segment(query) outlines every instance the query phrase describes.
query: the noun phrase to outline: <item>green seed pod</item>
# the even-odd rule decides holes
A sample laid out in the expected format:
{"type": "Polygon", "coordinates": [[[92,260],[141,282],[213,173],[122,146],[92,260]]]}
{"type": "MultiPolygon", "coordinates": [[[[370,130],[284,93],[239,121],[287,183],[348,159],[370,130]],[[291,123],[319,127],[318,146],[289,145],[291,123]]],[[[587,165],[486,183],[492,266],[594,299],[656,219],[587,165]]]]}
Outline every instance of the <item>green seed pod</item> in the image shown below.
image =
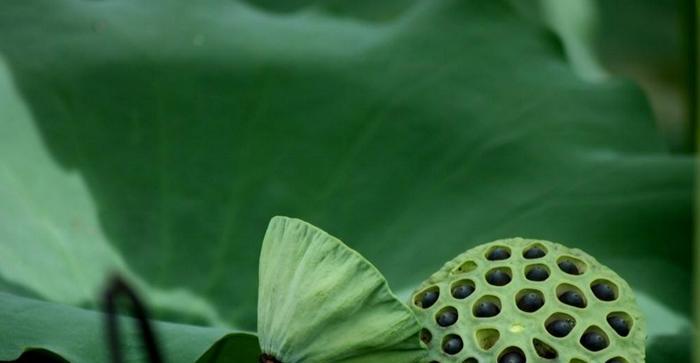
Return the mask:
{"type": "Polygon", "coordinates": [[[447,263],[419,287],[412,296],[410,303],[422,327],[421,338],[431,351],[425,362],[551,362],[602,363],[609,362],[644,363],[646,331],[645,323],[630,287],[620,276],[581,250],[568,248],[552,242],[515,238],[496,241],[470,249],[447,263]]]}
{"type": "Polygon", "coordinates": [[[421,361],[426,352],[419,339],[420,328],[413,313],[390,290],[386,281],[379,271],[358,253],[327,233],[301,220],[275,216],[271,221],[265,236],[261,252],[259,273],[258,332],[262,354],[259,360],[263,363],[321,363],[332,362],[355,363],[408,363],[421,361]]]}

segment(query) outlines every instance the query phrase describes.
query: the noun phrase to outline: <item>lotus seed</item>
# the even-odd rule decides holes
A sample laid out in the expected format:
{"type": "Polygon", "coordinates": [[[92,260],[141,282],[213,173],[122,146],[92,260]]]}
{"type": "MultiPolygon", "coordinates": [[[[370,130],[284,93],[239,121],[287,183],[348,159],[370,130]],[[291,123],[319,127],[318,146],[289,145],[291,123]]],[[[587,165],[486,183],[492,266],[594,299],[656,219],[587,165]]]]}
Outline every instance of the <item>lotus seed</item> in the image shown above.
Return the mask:
{"type": "Polygon", "coordinates": [[[581,273],[580,272],[577,265],[571,261],[567,260],[562,260],[558,265],[561,270],[569,274],[575,275],[579,275],[581,273]]]}
{"type": "Polygon", "coordinates": [[[616,299],[615,291],[611,285],[607,283],[596,283],[591,288],[595,296],[599,299],[605,301],[612,301],[616,299]]]}
{"type": "Polygon", "coordinates": [[[463,299],[469,296],[474,292],[475,288],[469,284],[462,284],[464,285],[455,286],[452,291],[453,298],[454,297],[458,299],[463,299]]]}
{"type": "Polygon", "coordinates": [[[500,363],[522,363],[526,362],[526,359],[522,352],[516,351],[512,351],[502,356],[498,361],[500,363]]]}
{"type": "Polygon", "coordinates": [[[569,305],[581,308],[587,307],[585,301],[581,295],[575,291],[566,291],[566,292],[559,296],[560,301],[568,305],[569,305]]]}
{"type": "Polygon", "coordinates": [[[510,253],[508,249],[502,247],[498,247],[494,249],[488,254],[487,259],[492,261],[509,259],[508,258],[510,257],[510,253]]]}
{"type": "Polygon", "coordinates": [[[608,363],[624,363],[626,362],[619,358],[613,358],[607,361],[605,362],[608,363]]]}
{"type": "Polygon", "coordinates": [[[528,292],[521,297],[517,302],[517,307],[526,312],[534,312],[541,308],[544,304],[544,300],[540,294],[533,292],[528,292]]]}
{"type": "Polygon", "coordinates": [[[459,336],[455,335],[448,335],[445,340],[443,344],[443,351],[448,354],[452,355],[456,354],[462,350],[463,346],[463,341],[459,336]]]}
{"type": "Polygon", "coordinates": [[[437,301],[439,296],[439,292],[437,291],[428,291],[426,292],[425,292],[421,300],[421,307],[425,308],[429,308],[430,307],[437,301]]]}
{"type": "Polygon", "coordinates": [[[621,336],[625,337],[629,334],[630,330],[627,322],[622,317],[613,315],[613,316],[608,317],[607,321],[614,330],[621,336]]]}
{"type": "Polygon", "coordinates": [[[527,259],[534,259],[544,257],[546,254],[544,250],[538,247],[532,247],[524,252],[523,256],[527,259]]]}
{"type": "Polygon", "coordinates": [[[594,331],[585,333],[582,337],[580,341],[583,346],[589,350],[596,352],[606,348],[609,345],[605,337],[599,333],[594,331]]]}
{"type": "Polygon", "coordinates": [[[458,317],[457,311],[453,309],[447,309],[442,312],[441,312],[437,318],[437,322],[440,326],[445,327],[452,325],[457,321],[458,317]]]}
{"type": "Polygon", "coordinates": [[[508,284],[511,280],[511,276],[501,269],[491,270],[488,274],[487,272],[486,280],[491,284],[497,286],[503,286],[508,284]]]}
{"type": "Polygon", "coordinates": [[[573,320],[567,319],[559,319],[553,321],[546,326],[547,331],[552,335],[559,338],[567,336],[571,331],[575,324],[573,320]]]}
{"type": "Polygon", "coordinates": [[[468,358],[462,363],[478,363],[477,359],[473,358],[468,358]]]}
{"type": "Polygon", "coordinates": [[[544,281],[549,277],[549,273],[547,269],[545,267],[541,266],[534,266],[527,272],[526,277],[528,280],[535,281],[544,281]]]}
{"type": "Polygon", "coordinates": [[[495,304],[491,302],[482,302],[477,305],[474,313],[476,317],[484,318],[491,317],[498,315],[501,309],[495,304]]]}

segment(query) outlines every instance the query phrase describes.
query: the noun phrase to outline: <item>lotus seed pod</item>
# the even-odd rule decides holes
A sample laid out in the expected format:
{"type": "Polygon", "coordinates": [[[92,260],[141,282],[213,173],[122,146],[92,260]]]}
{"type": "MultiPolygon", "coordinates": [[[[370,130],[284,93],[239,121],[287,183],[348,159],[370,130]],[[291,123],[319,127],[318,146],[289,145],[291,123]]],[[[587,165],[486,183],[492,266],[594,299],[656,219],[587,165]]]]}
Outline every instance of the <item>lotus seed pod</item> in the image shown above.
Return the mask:
{"type": "Polygon", "coordinates": [[[629,285],[614,272],[581,250],[568,248],[552,242],[515,238],[492,242],[469,250],[446,264],[419,287],[412,295],[410,303],[422,327],[421,338],[430,351],[424,362],[500,362],[581,362],[585,363],[602,362],[644,363],[646,331],[645,323],[629,285]]]}

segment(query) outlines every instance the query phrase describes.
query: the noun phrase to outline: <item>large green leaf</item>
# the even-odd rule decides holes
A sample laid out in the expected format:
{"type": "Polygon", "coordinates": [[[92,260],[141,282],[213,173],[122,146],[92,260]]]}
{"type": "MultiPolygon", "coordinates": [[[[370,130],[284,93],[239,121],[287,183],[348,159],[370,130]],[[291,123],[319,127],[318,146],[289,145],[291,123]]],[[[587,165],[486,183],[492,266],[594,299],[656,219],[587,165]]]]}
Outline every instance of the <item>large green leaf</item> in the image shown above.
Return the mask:
{"type": "MultiPolygon", "coordinates": [[[[109,362],[110,358],[107,351],[106,336],[104,332],[104,318],[101,313],[68,306],[28,299],[0,292],[0,361],[14,360],[22,356],[31,361],[27,356],[33,357],[35,362],[48,360],[45,356],[40,359],[35,353],[21,354],[26,350],[40,348],[48,350],[73,363],[109,362]]],[[[257,357],[257,340],[254,335],[215,328],[208,328],[161,322],[157,322],[154,326],[166,361],[172,363],[191,363],[202,355],[201,363],[236,361],[245,362],[254,362],[257,357]],[[222,335],[227,345],[237,349],[230,349],[229,355],[220,360],[205,360],[212,352],[205,353],[222,335]]],[[[120,323],[125,331],[124,336],[129,338],[123,344],[125,360],[129,362],[147,362],[147,356],[139,341],[134,339],[138,336],[134,329],[136,324],[128,318],[124,318],[120,323]]]]}
{"type": "MultiPolygon", "coordinates": [[[[52,300],[77,304],[94,303],[108,273],[115,271],[131,275],[123,260],[102,235],[91,198],[80,178],[59,169],[47,154],[34,129],[28,110],[12,85],[6,65],[0,63],[0,106],[3,131],[0,135],[0,233],[0,272],[11,281],[0,280],[2,291],[34,296],[39,295],[52,300]]],[[[73,363],[107,362],[103,316],[95,311],[32,300],[0,292],[0,361],[45,362],[65,359],[73,363]]],[[[207,350],[199,362],[254,361],[259,354],[257,337],[220,328],[205,328],[189,325],[157,323],[155,329],[162,343],[167,361],[190,363],[207,350]]],[[[174,302],[178,303],[178,317],[203,319],[213,322],[217,320],[207,303],[185,291],[163,291],[150,287],[142,281],[135,282],[149,292],[149,302],[168,311],[174,302]]],[[[145,352],[135,340],[138,336],[132,327],[134,323],[126,320],[121,324],[126,328],[125,359],[130,362],[145,362],[145,352]]]]}
{"type": "Polygon", "coordinates": [[[212,345],[210,349],[195,362],[198,363],[215,363],[238,362],[254,362],[258,361],[261,353],[260,351],[258,339],[254,334],[235,332],[228,334],[212,345]]]}
{"type": "MultiPolygon", "coordinates": [[[[583,76],[590,79],[597,79],[613,74],[633,78],[643,88],[653,108],[659,129],[672,149],[677,152],[688,152],[694,149],[694,123],[693,118],[696,113],[692,98],[694,94],[693,77],[697,65],[693,64],[695,44],[694,0],[661,1],[649,0],[625,0],[617,1],[595,0],[540,0],[542,17],[563,39],[569,58],[583,76]]],[[[538,2],[526,3],[530,9],[538,2]]]]}
{"type": "Polygon", "coordinates": [[[497,1],[425,1],[378,21],[341,11],[329,15],[318,10],[274,14],[232,1],[178,2],[31,0],[3,2],[0,6],[0,50],[29,109],[27,117],[8,122],[14,115],[1,108],[0,203],[25,206],[38,213],[6,214],[0,221],[0,272],[4,278],[50,300],[88,304],[98,282],[89,272],[102,273],[115,261],[140,279],[152,303],[174,319],[193,318],[252,329],[255,325],[257,256],[267,220],[277,214],[294,215],[332,231],[378,266],[395,290],[408,291],[448,259],[478,243],[510,236],[541,237],[584,249],[620,273],[645,299],[645,313],[654,316],[672,316],[678,319],[660,319],[656,328],[666,336],[684,332],[690,309],[691,159],[668,155],[656,130],[646,103],[636,86],[617,80],[594,84],[577,79],[548,32],[522,18],[505,3],[497,1]],[[66,178],[44,182],[52,167],[90,190],[92,209],[65,192],[66,178]],[[29,145],[13,138],[14,127],[40,134],[54,160],[35,163],[39,142],[29,145]],[[71,225],[70,212],[88,220],[100,238],[84,238],[71,225]],[[156,298],[182,288],[189,300],[156,298]]]}

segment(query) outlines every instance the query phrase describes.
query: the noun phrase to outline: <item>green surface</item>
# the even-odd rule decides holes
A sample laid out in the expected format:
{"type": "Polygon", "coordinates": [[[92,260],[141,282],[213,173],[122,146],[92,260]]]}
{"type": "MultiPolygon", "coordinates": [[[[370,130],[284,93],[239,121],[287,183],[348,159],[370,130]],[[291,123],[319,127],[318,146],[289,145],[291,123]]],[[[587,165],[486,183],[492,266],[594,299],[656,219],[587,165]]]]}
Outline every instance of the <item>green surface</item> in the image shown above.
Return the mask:
{"type": "MultiPolygon", "coordinates": [[[[9,283],[47,300],[91,307],[105,275],[115,269],[135,280],[160,319],[255,329],[258,256],[266,224],[272,215],[293,215],[318,225],[347,241],[380,269],[394,290],[407,295],[422,279],[455,255],[482,242],[512,236],[550,239],[582,248],[619,273],[637,292],[642,309],[651,321],[649,355],[662,344],[657,338],[686,334],[690,308],[692,159],[668,154],[655,127],[644,97],[634,85],[616,79],[594,84],[578,79],[547,31],[523,19],[506,4],[496,1],[424,1],[376,20],[358,15],[351,4],[328,15],[321,10],[271,13],[232,1],[178,2],[8,0],[0,6],[0,274],[9,283]]],[[[0,339],[0,350],[15,341],[0,339]]]]}
{"type": "MultiPolygon", "coordinates": [[[[616,1],[594,0],[539,0],[543,20],[561,36],[569,58],[575,68],[582,77],[592,80],[600,80],[608,76],[623,76],[632,79],[642,87],[653,108],[659,131],[673,151],[679,153],[692,153],[695,149],[694,143],[695,121],[697,110],[694,100],[697,92],[694,83],[697,65],[693,61],[696,48],[694,0],[657,1],[653,0],[624,0],[616,1]]],[[[525,3],[524,8],[537,9],[536,3],[525,3]]]]}
{"type": "Polygon", "coordinates": [[[392,293],[381,273],[359,254],[331,235],[301,220],[275,216],[271,221],[265,236],[260,257],[260,282],[258,312],[258,332],[262,352],[286,363],[319,362],[334,362],[361,363],[376,362],[409,363],[423,361],[426,352],[419,339],[419,326],[411,310],[392,293]]]}
{"type": "Polygon", "coordinates": [[[197,360],[196,363],[214,363],[237,362],[249,362],[253,363],[258,361],[260,354],[259,342],[255,335],[246,333],[229,333],[212,345],[210,349],[197,360]]]}
{"type": "MultiPolygon", "coordinates": [[[[19,358],[25,350],[41,348],[47,351],[36,351],[25,353],[19,362],[56,359],[49,351],[56,354],[72,363],[109,362],[110,358],[106,350],[106,340],[103,315],[94,311],[18,297],[0,292],[0,361],[9,361],[19,358]]],[[[239,349],[231,349],[225,359],[216,362],[239,361],[253,361],[256,356],[246,351],[250,346],[256,347],[256,337],[246,333],[234,333],[218,328],[207,328],[161,322],[155,322],[154,328],[166,361],[172,363],[192,363],[221,337],[227,334],[226,340],[228,344],[239,349]]],[[[125,318],[120,322],[124,336],[132,338],[122,341],[125,361],[147,363],[147,355],[140,342],[136,340],[135,321],[125,318]]],[[[203,358],[199,363],[215,362],[203,358]]]]}

